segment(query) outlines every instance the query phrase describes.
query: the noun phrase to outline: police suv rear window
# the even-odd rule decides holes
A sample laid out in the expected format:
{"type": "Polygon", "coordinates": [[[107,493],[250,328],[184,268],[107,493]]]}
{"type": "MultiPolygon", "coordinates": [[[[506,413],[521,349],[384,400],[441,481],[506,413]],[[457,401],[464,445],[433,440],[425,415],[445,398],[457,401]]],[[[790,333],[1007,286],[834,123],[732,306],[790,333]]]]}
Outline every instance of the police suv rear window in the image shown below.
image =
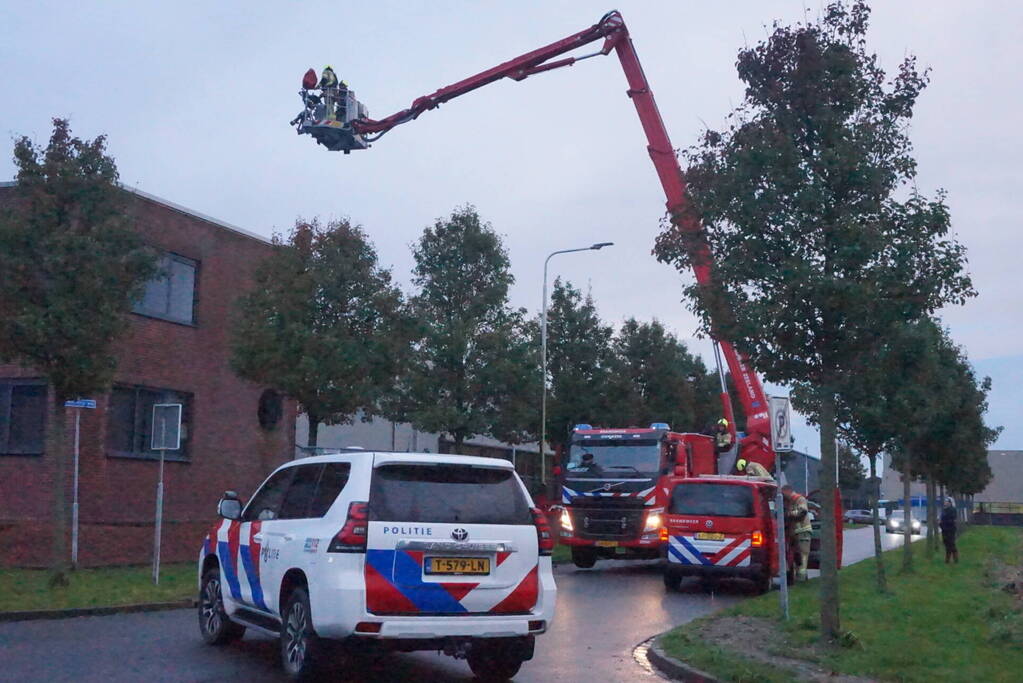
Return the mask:
{"type": "Polygon", "coordinates": [[[370,520],[376,521],[426,522],[441,523],[523,525],[533,523],[527,500],[511,470],[457,465],[394,464],[376,467],[372,480],[369,503],[370,520]]]}
{"type": "Polygon", "coordinates": [[[710,483],[699,484],[679,484],[672,493],[669,514],[680,514],[698,516],[731,517],[754,517],[754,498],[752,488],[748,486],[710,483]]]}

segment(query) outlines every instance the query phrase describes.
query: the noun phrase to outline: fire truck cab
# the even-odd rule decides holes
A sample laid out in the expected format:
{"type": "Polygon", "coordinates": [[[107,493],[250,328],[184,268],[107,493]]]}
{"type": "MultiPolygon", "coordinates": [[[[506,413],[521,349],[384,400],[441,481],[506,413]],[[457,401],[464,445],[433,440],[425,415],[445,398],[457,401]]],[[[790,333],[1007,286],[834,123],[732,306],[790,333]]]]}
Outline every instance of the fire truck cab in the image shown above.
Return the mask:
{"type": "Polygon", "coordinates": [[[587,424],[577,425],[573,431],[568,450],[555,472],[561,486],[560,542],[571,547],[573,563],[582,568],[590,568],[600,559],[655,559],[661,556],[664,543],[660,534],[669,493],[674,482],[686,477],[717,472],[717,462],[712,437],[701,434],[672,432],[667,423],[652,423],[649,428],[597,429],[587,424]]]}

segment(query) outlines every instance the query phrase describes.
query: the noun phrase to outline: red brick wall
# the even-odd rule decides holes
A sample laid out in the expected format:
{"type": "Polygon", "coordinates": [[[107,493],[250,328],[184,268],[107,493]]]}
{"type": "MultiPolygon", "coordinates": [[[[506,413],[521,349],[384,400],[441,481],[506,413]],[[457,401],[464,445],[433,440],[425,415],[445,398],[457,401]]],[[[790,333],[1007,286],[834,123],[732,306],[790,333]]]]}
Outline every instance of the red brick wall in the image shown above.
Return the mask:
{"type": "MultiPolygon", "coordinates": [[[[168,461],[165,466],[164,539],[162,549],[164,562],[194,560],[204,533],[216,517],[216,504],[224,489],[236,489],[245,499],[275,466],[294,456],[295,405],[285,401],[285,414],[274,431],[264,431],[258,423],[257,409],[262,387],[238,378],[229,368],[229,320],[236,297],[250,286],[254,265],[270,252],[269,244],[142,197],[133,203],[138,228],[152,246],[198,261],[195,327],[131,314],[129,333],[117,343],[119,366],[114,381],[193,393],[188,463],[168,461]]],[[[151,557],[158,462],[109,456],[106,447],[106,396],[97,396],[97,410],[83,410],[80,470],[80,564],[146,563],[151,557]]],[[[0,456],[0,565],[45,566],[50,555],[51,452],[39,457],[0,456]]],[[[40,376],[26,369],[0,365],[0,378],[40,376]]],[[[68,410],[66,457],[70,458],[74,410],[68,410]]],[[[71,499],[69,480],[68,509],[71,499]]]]}

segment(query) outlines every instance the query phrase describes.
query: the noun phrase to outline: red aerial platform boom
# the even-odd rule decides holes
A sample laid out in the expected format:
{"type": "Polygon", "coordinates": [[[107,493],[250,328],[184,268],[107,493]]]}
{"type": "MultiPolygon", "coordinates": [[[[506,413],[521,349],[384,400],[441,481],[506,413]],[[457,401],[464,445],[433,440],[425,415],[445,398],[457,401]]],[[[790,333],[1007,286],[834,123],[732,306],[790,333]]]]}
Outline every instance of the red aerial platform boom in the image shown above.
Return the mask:
{"type": "MultiPolygon", "coordinates": [[[[613,11],[604,15],[599,22],[584,30],[414,100],[410,107],[382,119],[354,118],[348,125],[358,144],[341,149],[362,149],[394,127],[412,120],[443,103],[504,78],[520,81],[532,75],[573,64],[587,58],[609,54],[613,50],[619,59],[628,81],[627,95],[632,99],[648,142],[648,150],[666,196],[667,209],[676,228],[696,238],[689,241],[697,282],[704,286],[711,281],[711,255],[698,221],[686,210],[688,203],[684,176],[624,21],[619,12],[613,11]],[[604,43],[598,52],[577,57],[553,58],[602,39],[604,43]]],[[[775,467],[775,454],[772,447],[767,400],[760,381],[744,357],[728,341],[717,339],[737,388],[747,419],[747,435],[739,444],[741,457],[761,463],[770,471],[775,467]]],[[[722,386],[723,408],[734,434],[734,421],[727,392],[722,386]]]]}

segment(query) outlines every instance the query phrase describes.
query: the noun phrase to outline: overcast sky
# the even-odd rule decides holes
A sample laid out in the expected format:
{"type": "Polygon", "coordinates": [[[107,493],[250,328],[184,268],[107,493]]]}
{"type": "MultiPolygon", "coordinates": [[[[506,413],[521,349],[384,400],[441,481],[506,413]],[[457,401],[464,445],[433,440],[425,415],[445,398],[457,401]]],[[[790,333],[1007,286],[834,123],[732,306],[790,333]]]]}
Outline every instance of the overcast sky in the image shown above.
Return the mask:
{"type": "MultiPolygon", "coordinates": [[[[406,283],[412,262],[409,247],[427,224],[469,202],[505,237],[516,279],[511,301],[536,312],[540,307],[543,259],[549,251],[614,240],[614,248],[555,257],[551,271],[591,291],[604,318],[618,325],[625,317],[658,318],[712,364],[709,341],[693,339],[697,322],[679,303],[683,277],[649,255],[665,204],[616,58],[599,58],[519,83],[505,80],[459,99],[391,132],[369,150],[342,156],[294,134],[287,122],[301,109],[297,93],[304,70],[330,63],[377,119],[407,106],[412,99],[594,24],[610,6],[591,2],[192,2],[6,2],[0,13],[0,131],[10,138],[24,134],[45,143],[53,116],[70,116],[74,133],[85,138],[106,132],[124,183],[262,235],[289,229],[297,216],[346,217],[364,226],[399,281],[406,283]]],[[[981,372],[994,376],[991,423],[1006,425],[998,448],[1023,448],[1023,430],[1016,419],[1023,392],[1023,339],[1021,317],[1019,202],[1022,195],[1019,76],[1023,7],[1019,2],[902,1],[875,3],[869,43],[890,71],[910,52],[932,69],[933,83],[919,101],[911,130],[920,170],[918,184],[924,194],[947,188],[956,233],[969,249],[970,271],[981,296],[942,315],[981,372]]],[[[675,147],[691,145],[705,126],[718,127],[743,94],[733,66],[738,48],[764,39],[772,21],[790,22],[819,13],[821,4],[789,0],[708,2],[619,2],[675,147]]],[[[814,436],[802,429],[796,445],[818,454],[814,436]]],[[[0,179],[14,177],[9,142],[0,179]]]]}

